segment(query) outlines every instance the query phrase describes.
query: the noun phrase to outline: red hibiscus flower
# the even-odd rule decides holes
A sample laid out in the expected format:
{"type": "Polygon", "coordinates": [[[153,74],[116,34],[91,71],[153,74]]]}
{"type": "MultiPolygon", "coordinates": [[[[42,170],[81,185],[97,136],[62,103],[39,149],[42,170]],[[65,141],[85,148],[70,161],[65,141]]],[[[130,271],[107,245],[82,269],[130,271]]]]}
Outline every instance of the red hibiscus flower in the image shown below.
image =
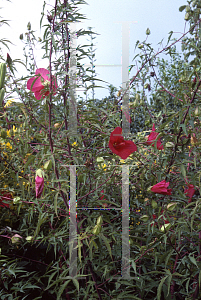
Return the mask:
{"type": "Polygon", "coordinates": [[[0,194],[1,192],[0,201],[0,207],[8,207],[11,205],[7,203],[4,203],[12,199],[12,195],[11,194],[6,192],[7,191],[1,191],[0,194]]]}
{"type": "Polygon", "coordinates": [[[185,188],[184,193],[185,193],[187,197],[189,197],[188,203],[190,203],[192,200],[192,198],[196,190],[193,184],[188,184],[188,188],[185,188]]]}
{"type": "Polygon", "coordinates": [[[169,187],[169,182],[165,183],[167,182],[164,180],[160,182],[153,186],[151,189],[152,192],[165,195],[171,195],[171,193],[172,189],[167,189],[168,185],[169,187]]]}
{"type": "Polygon", "coordinates": [[[42,194],[44,186],[44,178],[42,177],[36,176],[35,181],[36,197],[36,198],[40,198],[42,194]]]}
{"type": "MultiPolygon", "coordinates": [[[[147,145],[152,145],[150,146],[154,147],[155,141],[157,137],[159,134],[160,133],[156,133],[155,130],[155,124],[153,124],[152,131],[148,137],[147,142],[146,141],[147,145]]],[[[156,145],[158,150],[163,150],[164,148],[161,142],[160,137],[157,141],[157,144],[156,145]]]]}
{"type": "Polygon", "coordinates": [[[122,135],[121,137],[122,132],[122,128],[120,127],[116,127],[110,136],[109,147],[112,151],[115,155],[116,154],[122,158],[120,159],[125,159],[132,153],[136,151],[137,151],[137,147],[134,143],[133,141],[125,141],[123,137],[122,135]]]}
{"type": "MultiPolygon", "coordinates": [[[[34,92],[36,100],[40,100],[43,95],[43,99],[44,98],[50,94],[49,90],[46,90],[46,88],[50,86],[50,79],[48,75],[49,73],[49,71],[43,68],[41,68],[36,70],[35,74],[41,76],[34,77],[29,79],[27,83],[27,89],[28,89],[34,92]]],[[[53,75],[52,86],[54,94],[55,95],[56,93],[56,89],[58,88],[55,77],[53,75]]]]}

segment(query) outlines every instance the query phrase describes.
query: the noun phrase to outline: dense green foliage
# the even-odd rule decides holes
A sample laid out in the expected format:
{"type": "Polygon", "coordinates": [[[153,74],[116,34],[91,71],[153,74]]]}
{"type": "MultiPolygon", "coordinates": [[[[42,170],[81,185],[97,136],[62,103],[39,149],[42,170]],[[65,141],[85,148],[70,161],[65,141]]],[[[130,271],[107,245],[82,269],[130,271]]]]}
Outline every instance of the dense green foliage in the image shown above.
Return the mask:
{"type": "MultiPolygon", "coordinates": [[[[111,133],[116,127],[121,126],[121,103],[124,91],[117,93],[117,88],[109,85],[110,95],[101,100],[95,99],[94,92],[97,78],[91,70],[86,71],[80,64],[83,57],[88,57],[93,65],[93,49],[88,49],[88,45],[78,45],[77,50],[77,76],[80,86],[86,87],[86,81],[92,85],[87,86],[93,97],[77,101],[77,135],[72,136],[70,129],[69,103],[71,98],[70,79],[70,51],[69,24],[83,19],[78,9],[85,1],[57,1],[55,6],[45,18],[45,4],[41,22],[45,22],[45,31],[41,46],[44,50],[44,57],[49,59],[48,70],[57,78],[58,88],[56,94],[51,93],[41,100],[36,100],[34,93],[27,89],[27,82],[35,73],[34,43],[36,39],[29,23],[25,35],[25,50],[26,66],[29,76],[16,78],[17,61],[1,58],[1,62],[7,62],[7,73],[4,85],[5,97],[0,106],[0,124],[1,128],[0,149],[0,188],[1,192],[0,207],[0,299],[49,299],[99,299],[188,300],[201,298],[200,284],[201,280],[201,238],[200,215],[201,211],[200,186],[201,167],[200,162],[201,137],[200,124],[201,120],[200,105],[200,15],[201,1],[195,0],[180,8],[180,11],[187,10],[185,18],[191,29],[182,38],[182,54],[178,54],[176,48],[177,41],[173,39],[171,31],[166,47],[156,54],[147,41],[135,45],[141,50],[135,57],[139,70],[130,82],[130,100],[131,134],[125,138],[134,141],[138,148],[125,161],[112,152],[108,145],[111,133]],[[122,254],[122,168],[126,163],[129,167],[130,235],[130,278],[121,278],[122,254]],[[76,165],[77,223],[78,256],[77,263],[77,277],[71,277],[69,272],[70,256],[69,232],[70,228],[69,209],[71,174],[68,166],[76,165]],[[151,131],[154,123],[164,149],[160,151],[156,145],[147,145],[147,136],[151,131]],[[35,176],[38,169],[44,171],[44,189],[41,197],[36,198],[35,185],[35,176]],[[150,192],[150,187],[164,180],[170,183],[171,195],[150,192]],[[185,192],[188,184],[195,186],[195,192],[191,200],[185,192]],[[9,94],[17,91],[20,102],[9,101],[9,94]],[[162,51],[168,55],[169,61],[159,58],[162,51]],[[97,226],[101,215],[103,223],[97,226]]],[[[92,36],[91,29],[78,31],[77,37],[84,35],[92,36]]]]}

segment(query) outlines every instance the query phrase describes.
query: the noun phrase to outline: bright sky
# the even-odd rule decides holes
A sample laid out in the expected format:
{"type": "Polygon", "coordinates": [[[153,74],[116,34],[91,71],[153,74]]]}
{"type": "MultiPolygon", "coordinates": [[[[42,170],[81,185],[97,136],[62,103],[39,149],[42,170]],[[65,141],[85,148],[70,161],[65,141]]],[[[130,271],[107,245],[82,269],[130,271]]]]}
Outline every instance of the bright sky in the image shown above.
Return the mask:
{"type": "MultiPolygon", "coordinates": [[[[122,22],[130,22],[129,64],[132,64],[132,60],[135,54],[134,51],[135,44],[137,40],[142,41],[146,39],[145,31],[149,26],[151,33],[147,41],[151,44],[157,52],[162,47],[158,43],[164,38],[163,46],[166,45],[168,34],[171,30],[175,32],[174,37],[179,38],[185,30],[184,11],[182,13],[178,10],[180,6],[187,3],[183,0],[153,0],[155,1],[145,0],[141,1],[137,0],[87,0],[88,5],[81,5],[81,13],[85,14],[88,20],[81,24],[86,30],[88,26],[93,27],[93,30],[99,34],[95,40],[96,48],[95,58],[98,60],[94,64],[107,66],[97,66],[96,69],[99,78],[108,82],[119,88],[122,83],[121,67],[122,49],[122,22]]],[[[1,0],[1,16],[5,19],[10,20],[10,27],[4,26],[0,33],[0,38],[6,38],[14,43],[12,44],[16,45],[11,47],[10,54],[13,59],[19,58],[24,60],[23,53],[23,42],[19,40],[19,35],[26,32],[27,28],[27,23],[30,22],[37,38],[42,36],[39,25],[40,21],[43,4],[43,0],[20,0],[9,2],[5,0],[1,0]]],[[[47,68],[48,64],[40,61],[40,42],[36,46],[37,51],[36,58],[38,67],[47,68]]],[[[109,94],[107,89],[97,89],[95,96],[101,98],[109,94]]],[[[54,4],[54,0],[46,0],[48,11],[54,4]]],[[[19,73],[22,75],[25,69],[19,65],[19,73]]],[[[78,44],[83,42],[79,37],[78,44]]],[[[130,78],[135,74],[131,71],[130,78]]],[[[8,51],[5,49],[5,58],[8,51]]],[[[43,23],[47,20],[45,16],[43,23]]]]}

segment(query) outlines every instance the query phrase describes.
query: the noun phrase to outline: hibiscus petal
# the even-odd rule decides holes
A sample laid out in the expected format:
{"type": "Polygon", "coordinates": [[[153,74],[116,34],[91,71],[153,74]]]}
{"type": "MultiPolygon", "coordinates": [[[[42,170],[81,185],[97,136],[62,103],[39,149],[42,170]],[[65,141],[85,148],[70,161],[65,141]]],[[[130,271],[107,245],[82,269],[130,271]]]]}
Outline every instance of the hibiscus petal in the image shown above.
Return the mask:
{"type": "Polygon", "coordinates": [[[43,80],[47,80],[50,81],[49,75],[48,77],[49,71],[48,70],[43,68],[38,68],[40,69],[37,69],[35,73],[36,75],[39,74],[45,79],[43,80]]]}
{"type": "Polygon", "coordinates": [[[38,100],[40,100],[42,96],[41,93],[41,89],[40,91],[36,91],[35,94],[35,98],[38,100]]]}
{"type": "Polygon", "coordinates": [[[34,78],[30,78],[27,83],[27,89],[28,89],[34,92],[41,90],[43,87],[44,89],[44,87],[41,82],[40,78],[32,77],[34,78]],[[34,82],[34,84],[32,83],[34,82]],[[33,84],[33,86],[31,85],[33,84]],[[32,86],[32,89],[31,87],[32,86]]]}

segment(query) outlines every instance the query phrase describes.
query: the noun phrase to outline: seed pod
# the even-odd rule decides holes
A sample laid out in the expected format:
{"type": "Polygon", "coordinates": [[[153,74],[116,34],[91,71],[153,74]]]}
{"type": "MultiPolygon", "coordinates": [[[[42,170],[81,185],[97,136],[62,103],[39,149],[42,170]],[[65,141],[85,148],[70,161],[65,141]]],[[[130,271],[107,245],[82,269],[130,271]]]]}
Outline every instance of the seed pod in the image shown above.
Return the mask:
{"type": "Polygon", "coordinates": [[[5,90],[3,87],[0,91],[0,107],[2,105],[4,98],[5,90]]]}
{"type": "Polygon", "coordinates": [[[23,40],[23,34],[20,34],[19,38],[21,39],[19,40],[23,40]]]}
{"type": "Polygon", "coordinates": [[[6,64],[5,63],[1,63],[0,66],[0,88],[1,90],[4,86],[6,71],[6,64]]]}

